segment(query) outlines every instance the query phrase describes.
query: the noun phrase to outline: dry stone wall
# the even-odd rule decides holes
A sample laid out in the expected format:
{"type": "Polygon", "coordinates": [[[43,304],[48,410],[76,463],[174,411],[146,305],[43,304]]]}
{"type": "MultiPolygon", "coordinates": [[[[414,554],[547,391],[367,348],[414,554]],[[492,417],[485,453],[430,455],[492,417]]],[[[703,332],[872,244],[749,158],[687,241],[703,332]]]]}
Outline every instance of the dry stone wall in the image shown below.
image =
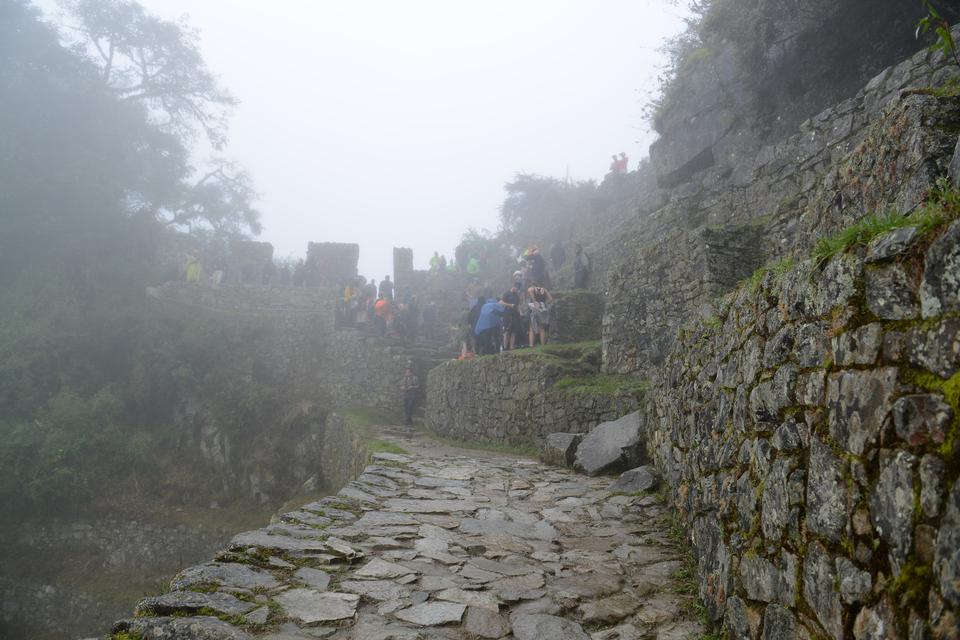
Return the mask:
{"type": "Polygon", "coordinates": [[[698,582],[711,619],[723,622],[731,638],[955,638],[960,624],[960,441],[957,436],[960,403],[960,221],[930,239],[911,228],[897,230],[860,249],[834,257],[821,266],[809,260],[779,276],[770,271],[758,287],[745,286],[725,298],[714,315],[681,332],[676,349],[654,379],[648,423],[650,451],[690,529],[699,561],[698,582]]]}
{"type": "Polygon", "coordinates": [[[186,318],[220,328],[232,336],[245,336],[241,346],[252,376],[265,373],[290,394],[333,409],[351,406],[362,406],[394,411],[403,404],[399,386],[408,358],[380,339],[352,329],[337,330],[335,324],[335,312],[339,295],[334,289],[290,287],[226,286],[218,287],[169,283],[148,292],[158,305],[174,319],[186,318]]]}
{"type": "Polygon", "coordinates": [[[666,192],[669,204],[656,211],[639,210],[632,223],[625,224],[601,252],[608,270],[604,324],[604,367],[613,372],[647,371],[659,365],[671,350],[676,328],[716,296],[726,292],[766,261],[794,252],[808,250],[817,239],[874,212],[893,207],[906,212],[914,208],[950,163],[960,124],[960,105],[955,97],[938,97],[930,90],[960,76],[960,70],[940,55],[925,51],[877,75],[856,96],[804,122],[796,135],[778,144],[765,146],[749,158],[740,158],[731,170],[705,169],[690,182],[666,192]]]}
{"type": "Polygon", "coordinates": [[[642,395],[637,384],[628,384],[621,388],[599,388],[578,382],[576,376],[594,375],[600,366],[597,360],[578,362],[532,350],[520,350],[463,362],[452,361],[434,368],[427,377],[427,427],[441,435],[464,441],[485,442],[519,445],[540,445],[550,433],[585,433],[601,422],[612,420],[637,410],[642,404],[642,395]]]}

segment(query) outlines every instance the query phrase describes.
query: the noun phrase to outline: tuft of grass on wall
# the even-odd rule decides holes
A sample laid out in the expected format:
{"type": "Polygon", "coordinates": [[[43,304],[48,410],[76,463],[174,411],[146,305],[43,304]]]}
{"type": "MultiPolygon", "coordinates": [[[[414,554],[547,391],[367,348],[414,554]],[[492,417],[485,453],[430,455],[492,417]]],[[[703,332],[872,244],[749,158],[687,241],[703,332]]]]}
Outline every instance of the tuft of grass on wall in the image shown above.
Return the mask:
{"type": "Polygon", "coordinates": [[[592,394],[612,396],[620,393],[641,394],[647,390],[649,386],[647,381],[628,375],[606,374],[598,374],[593,376],[583,377],[565,377],[560,379],[553,385],[553,389],[566,391],[572,393],[592,394]]]}
{"type": "Polygon", "coordinates": [[[829,237],[821,239],[814,247],[812,257],[821,264],[838,254],[857,246],[865,246],[878,237],[899,228],[912,226],[917,228],[919,235],[923,236],[952,220],[960,217],[960,191],[950,185],[948,181],[941,179],[925,203],[906,216],[895,210],[870,215],[851,226],[829,237]]]}

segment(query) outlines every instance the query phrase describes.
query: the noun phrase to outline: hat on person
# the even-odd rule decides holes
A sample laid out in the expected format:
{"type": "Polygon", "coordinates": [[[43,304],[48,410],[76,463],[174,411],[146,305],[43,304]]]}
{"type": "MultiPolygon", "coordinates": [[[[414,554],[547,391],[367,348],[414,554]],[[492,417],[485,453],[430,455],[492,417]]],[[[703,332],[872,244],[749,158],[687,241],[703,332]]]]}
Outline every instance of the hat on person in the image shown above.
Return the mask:
{"type": "Polygon", "coordinates": [[[522,277],[522,272],[518,270],[513,273],[513,278],[516,279],[521,279],[522,277]]]}

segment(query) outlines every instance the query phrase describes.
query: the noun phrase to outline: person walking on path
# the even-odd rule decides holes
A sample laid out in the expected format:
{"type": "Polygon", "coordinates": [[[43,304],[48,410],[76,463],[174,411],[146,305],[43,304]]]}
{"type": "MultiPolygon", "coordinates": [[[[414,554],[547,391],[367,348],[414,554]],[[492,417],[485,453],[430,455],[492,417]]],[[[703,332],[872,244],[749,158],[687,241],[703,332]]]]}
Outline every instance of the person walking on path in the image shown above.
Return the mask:
{"type": "Polygon", "coordinates": [[[420,385],[418,377],[414,374],[412,363],[408,361],[404,375],[401,384],[401,391],[403,395],[404,415],[404,425],[411,428],[413,424],[413,412],[418,398],[420,385]]]}
{"type": "Polygon", "coordinates": [[[590,259],[578,242],[575,249],[574,268],[574,286],[577,290],[586,288],[588,278],[590,270],[590,259]]]}

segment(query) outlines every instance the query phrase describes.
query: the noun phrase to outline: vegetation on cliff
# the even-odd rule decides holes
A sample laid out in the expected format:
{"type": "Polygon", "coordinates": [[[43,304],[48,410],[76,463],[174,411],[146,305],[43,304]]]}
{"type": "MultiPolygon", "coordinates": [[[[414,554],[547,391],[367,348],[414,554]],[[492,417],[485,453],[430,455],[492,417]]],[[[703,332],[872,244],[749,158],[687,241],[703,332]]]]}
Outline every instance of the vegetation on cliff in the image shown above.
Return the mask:
{"type": "MultiPolygon", "coordinates": [[[[200,131],[216,143],[225,135],[224,110],[233,103],[199,59],[195,34],[185,26],[155,19],[134,2],[80,2],[69,5],[77,39],[68,43],[28,3],[17,0],[0,5],[0,94],[4,95],[0,119],[0,206],[5,221],[0,228],[0,468],[0,503],[4,511],[78,509],[120,484],[135,486],[160,474],[157,452],[177,443],[178,435],[170,431],[170,394],[183,387],[211,389],[215,382],[201,361],[213,342],[206,335],[192,344],[172,327],[149,319],[144,287],[176,276],[177,230],[192,230],[197,242],[217,243],[260,228],[251,185],[243,172],[220,162],[200,171],[190,153],[200,131]],[[134,51],[150,58],[149,88],[133,61],[134,51]],[[113,59],[98,59],[96,46],[107,42],[113,59]]],[[[235,412],[251,406],[238,395],[263,401],[255,384],[219,386],[220,406],[235,412]]]]}
{"type": "MultiPolygon", "coordinates": [[[[682,111],[702,97],[698,92],[704,88],[702,71],[720,80],[721,88],[735,94],[735,100],[747,106],[742,112],[753,114],[753,128],[762,136],[783,134],[826,106],[840,101],[862,86],[877,71],[910,55],[920,46],[915,38],[917,23],[929,15],[925,3],[884,0],[876,2],[835,2],[826,0],[798,3],[787,0],[696,0],[690,4],[691,14],[684,32],[664,46],[669,62],[660,79],[662,89],[647,111],[656,129],[663,134],[669,127],[667,117],[671,111],[682,111]]],[[[960,8],[942,2],[931,3],[946,22],[955,23],[960,19],[960,8]]],[[[930,44],[936,42],[937,35],[930,33],[921,41],[930,44]]]]}

